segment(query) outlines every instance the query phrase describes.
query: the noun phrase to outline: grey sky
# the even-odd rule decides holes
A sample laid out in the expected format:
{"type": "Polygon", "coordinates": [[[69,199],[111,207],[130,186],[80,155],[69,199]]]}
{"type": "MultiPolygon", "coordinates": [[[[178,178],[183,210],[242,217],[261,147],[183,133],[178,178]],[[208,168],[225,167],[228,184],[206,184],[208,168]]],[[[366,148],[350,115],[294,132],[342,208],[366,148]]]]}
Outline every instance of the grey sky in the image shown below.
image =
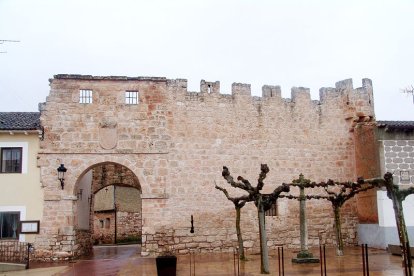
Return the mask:
{"type": "Polygon", "coordinates": [[[199,91],[199,80],[220,81],[222,93],[230,93],[232,82],[251,83],[253,95],[261,95],[261,86],[265,84],[281,85],[283,97],[289,98],[291,86],[302,86],[311,88],[312,99],[319,99],[319,87],[334,86],[336,81],[353,77],[354,87],[361,87],[361,78],[373,79],[376,116],[378,120],[414,120],[414,106],[412,98],[402,93],[400,89],[414,83],[412,66],[414,62],[414,24],[412,18],[414,11],[414,1],[397,0],[393,1],[321,1],[261,1],[257,0],[163,1],[103,1],[66,1],[0,0],[0,39],[14,39],[22,42],[0,44],[0,51],[8,51],[0,56],[0,111],[37,111],[37,103],[45,101],[49,92],[48,79],[59,73],[102,75],[151,76],[188,79],[190,91],[199,91]]]}

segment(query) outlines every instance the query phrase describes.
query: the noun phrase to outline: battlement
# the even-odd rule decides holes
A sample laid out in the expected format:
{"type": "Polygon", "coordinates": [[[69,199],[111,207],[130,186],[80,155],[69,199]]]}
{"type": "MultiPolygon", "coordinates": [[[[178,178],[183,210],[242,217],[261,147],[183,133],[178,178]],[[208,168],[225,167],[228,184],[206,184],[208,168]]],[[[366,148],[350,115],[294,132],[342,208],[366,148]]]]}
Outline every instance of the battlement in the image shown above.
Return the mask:
{"type": "Polygon", "coordinates": [[[200,84],[200,92],[191,92],[187,91],[187,81],[182,79],[178,80],[169,80],[167,85],[171,85],[169,92],[178,92],[188,96],[186,98],[192,101],[205,101],[210,94],[220,95],[219,101],[223,103],[231,101],[242,101],[254,103],[256,105],[274,99],[280,104],[288,105],[292,107],[296,105],[305,106],[312,106],[315,108],[342,108],[346,113],[345,117],[350,118],[357,116],[361,116],[369,118],[374,118],[374,113],[373,96],[372,81],[366,78],[362,80],[362,87],[354,88],[352,79],[346,79],[335,83],[335,87],[323,87],[319,89],[319,100],[312,100],[311,97],[310,89],[305,87],[291,87],[291,98],[282,98],[281,87],[277,85],[262,85],[262,97],[252,96],[251,91],[251,85],[244,83],[233,83],[231,87],[231,94],[220,94],[220,81],[210,82],[202,80],[200,84]],[[171,89],[173,87],[177,89],[171,89]]]}
{"type": "Polygon", "coordinates": [[[221,101],[228,102],[233,100],[238,101],[251,101],[257,103],[264,102],[273,99],[280,99],[280,102],[295,104],[296,103],[318,105],[324,105],[325,103],[344,104],[349,107],[353,107],[356,111],[373,116],[374,112],[373,103],[373,94],[372,81],[366,78],[362,79],[362,86],[354,89],[353,83],[353,79],[346,79],[335,83],[335,87],[323,87],[319,89],[319,100],[311,100],[310,89],[305,87],[291,87],[291,98],[282,99],[282,93],[280,85],[262,85],[262,97],[252,96],[251,85],[244,83],[232,83],[230,94],[221,94],[220,81],[212,81],[200,80],[200,90],[195,92],[188,91],[188,83],[187,79],[168,79],[164,77],[137,77],[115,76],[100,76],[67,74],[57,74],[51,81],[56,80],[67,81],[90,81],[95,82],[99,86],[99,81],[106,81],[126,83],[137,82],[139,88],[139,83],[151,82],[167,86],[167,91],[179,97],[184,97],[193,101],[203,101],[211,95],[218,97],[221,101]]]}
{"type": "Polygon", "coordinates": [[[293,87],[291,90],[291,98],[293,102],[296,102],[300,100],[311,100],[310,91],[310,89],[309,88],[299,87],[293,87]]]}
{"type": "MultiPolygon", "coordinates": [[[[335,87],[322,87],[319,91],[319,103],[323,103],[331,99],[346,95],[349,98],[365,98],[369,101],[372,101],[372,80],[365,78],[362,81],[362,86],[355,89],[353,87],[353,79],[346,79],[335,83],[335,87]]],[[[305,101],[312,101],[311,98],[310,89],[305,87],[291,87],[291,98],[285,100],[290,102],[305,101]]],[[[270,98],[282,98],[282,93],[280,85],[262,85],[262,94],[259,100],[266,100],[270,98]]],[[[219,81],[212,82],[201,80],[200,85],[200,96],[207,94],[221,94],[219,81]]],[[[232,83],[231,90],[231,94],[233,97],[242,96],[252,96],[251,91],[251,85],[244,83],[232,83]]],[[[194,93],[187,90],[187,79],[170,79],[166,81],[168,86],[177,88],[180,91],[186,93],[194,93]]]]}
{"type": "MultiPolygon", "coordinates": [[[[85,80],[100,81],[104,80],[115,81],[136,81],[143,82],[147,81],[158,82],[165,82],[170,87],[174,87],[179,91],[188,93],[188,83],[187,79],[168,79],[164,77],[150,77],[140,76],[136,77],[118,76],[98,76],[74,74],[56,74],[53,79],[64,80],[85,80]]],[[[319,100],[321,103],[325,101],[329,98],[334,98],[344,94],[348,94],[352,92],[356,95],[370,94],[370,100],[372,100],[372,80],[365,78],[362,81],[362,86],[355,89],[353,87],[353,79],[346,79],[335,83],[335,87],[322,87],[319,91],[319,100]]],[[[220,94],[220,81],[210,81],[200,80],[200,93],[207,94],[220,94]]],[[[278,85],[262,85],[262,99],[275,98],[281,98],[281,87],[278,85]]],[[[244,83],[232,83],[231,90],[231,95],[236,96],[251,96],[251,85],[244,83]]],[[[303,87],[291,87],[291,101],[295,102],[298,99],[311,99],[310,94],[310,89],[303,87]]]]}
{"type": "Polygon", "coordinates": [[[220,93],[220,83],[219,81],[211,82],[206,82],[205,80],[201,80],[200,85],[200,92],[205,93],[220,93]]]}
{"type": "Polygon", "coordinates": [[[232,94],[233,96],[238,95],[251,96],[251,86],[250,84],[238,83],[233,83],[231,88],[232,94]]]}
{"type": "Polygon", "coordinates": [[[281,88],[280,86],[264,85],[262,87],[262,94],[263,98],[277,97],[281,98],[281,88]]]}

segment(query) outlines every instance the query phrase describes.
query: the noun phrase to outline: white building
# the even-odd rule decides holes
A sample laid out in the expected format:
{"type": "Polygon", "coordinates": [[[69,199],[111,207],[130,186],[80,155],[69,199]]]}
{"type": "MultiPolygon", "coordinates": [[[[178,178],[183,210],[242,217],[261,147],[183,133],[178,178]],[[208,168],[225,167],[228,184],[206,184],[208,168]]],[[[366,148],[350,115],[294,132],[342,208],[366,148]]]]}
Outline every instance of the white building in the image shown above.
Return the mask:
{"type": "MultiPolygon", "coordinates": [[[[387,172],[393,173],[394,184],[399,185],[400,189],[405,189],[414,185],[414,121],[377,121],[377,133],[379,154],[381,177],[387,172]]],[[[380,190],[377,194],[378,224],[360,224],[358,230],[360,243],[366,243],[370,246],[380,248],[387,248],[388,244],[399,245],[399,240],[398,235],[392,202],[387,196],[387,192],[380,190]]],[[[414,242],[414,215],[414,195],[409,195],[403,202],[403,206],[404,216],[411,244],[414,242]]]]}
{"type": "Polygon", "coordinates": [[[41,222],[43,211],[43,191],[40,181],[40,170],[37,165],[37,156],[39,148],[39,137],[42,133],[39,120],[40,113],[36,112],[0,112],[0,223],[0,240],[18,240],[22,242],[33,242],[38,231],[41,222]]]}

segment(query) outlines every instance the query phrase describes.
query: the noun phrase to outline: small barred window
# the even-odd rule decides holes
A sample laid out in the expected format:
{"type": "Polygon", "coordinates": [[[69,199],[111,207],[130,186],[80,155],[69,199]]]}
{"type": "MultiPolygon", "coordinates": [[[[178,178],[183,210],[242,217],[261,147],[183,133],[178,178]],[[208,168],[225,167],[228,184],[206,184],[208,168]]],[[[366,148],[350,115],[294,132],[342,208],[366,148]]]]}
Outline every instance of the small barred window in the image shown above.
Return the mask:
{"type": "Polygon", "coordinates": [[[128,104],[134,105],[138,104],[138,92],[136,91],[126,91],[125,94],[125,103],[128,104]]]}
{"type": "Polygon", "coordinates": [[[91,104],[92,102],[92,90],[80,90],[79,103],[86,104],[91,104]]]}
{"type": "Polygon", "coordinates": [[[273,203],[270,209],[265,212],[265,216],[278,216],[278,212],[277,203],[278,202],[273,203]]]}

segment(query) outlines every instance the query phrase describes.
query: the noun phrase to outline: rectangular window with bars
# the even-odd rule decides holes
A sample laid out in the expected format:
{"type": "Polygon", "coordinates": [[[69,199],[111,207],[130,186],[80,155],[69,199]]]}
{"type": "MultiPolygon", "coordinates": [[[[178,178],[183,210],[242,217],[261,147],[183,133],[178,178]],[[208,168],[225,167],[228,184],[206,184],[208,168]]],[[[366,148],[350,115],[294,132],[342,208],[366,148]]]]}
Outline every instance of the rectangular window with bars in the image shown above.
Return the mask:
{"type": "Polygon", "coordinates": [[[1,155],[0,172],[3,173],[21,173],[22,171],[22,150],[21,146],[16,148],[1,148],[1,155]]]}
{"type": "Polygon", "coordinates": [[[127,104],[134,105],[138,104],[138,91],[126,91],[125,94],[125,103],[127,104]]]}
{"type": "Polygon", "coordinates": [[[86,104],[91,104],[92,102],[92,90],[80,90],[79,93],[79,103],[86,104]]]}
{"type": "Polygon", "coordinates": [[[277,202],[276,202],[274,203],[273,203],[270,209],[266,211],[265,212],[265,216],[278,216],[278,209],[277,202]]]}

